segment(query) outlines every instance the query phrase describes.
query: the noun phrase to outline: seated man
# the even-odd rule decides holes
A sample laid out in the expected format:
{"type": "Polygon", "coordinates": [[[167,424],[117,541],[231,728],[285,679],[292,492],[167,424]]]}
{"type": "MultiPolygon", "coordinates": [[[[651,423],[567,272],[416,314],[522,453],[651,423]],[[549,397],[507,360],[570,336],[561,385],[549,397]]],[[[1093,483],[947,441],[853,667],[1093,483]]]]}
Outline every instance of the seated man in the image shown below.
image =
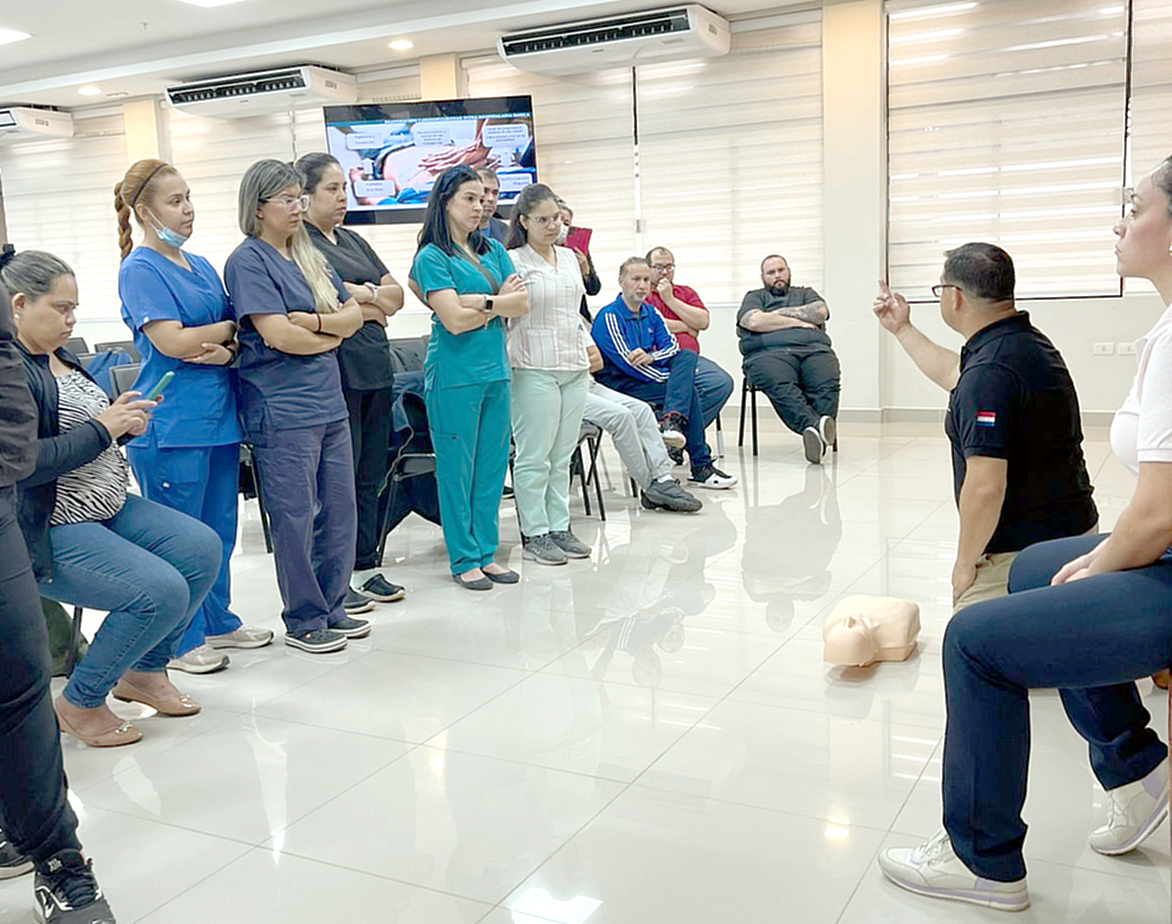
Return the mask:
{"type": "Polygon", "coordinates": [[[494,167],[478,167],[476,172],[483,186],[484,194],[481,200],[482,210],[479,228],[482,234],[498,241],[503,245],[507,237],[508,223],[497,216],[496,212],[500,189],[499,180],[494,167]]]}
{"type": "Polygon", "coordinates": [[[995,244],[969,243],[947,253],[940,284],[934,287],[944,323],[967,339],[960,355],[931,341],[911,323],[909,303],[882,283],[873,307],[877,317],[926,376],[950,393],[945,431],[951,441],[955,492],[961,523],[951,584],[954,610],[1005,595],[1011,563],[1020,551],[1035,542],[1080,535],[1096,527],[1098,516],[1083,455],[1079,405],[1073,382],[1056,347],[1014,305],[1015,272],[1011,256],[995,244]]]}
{"type": "MultiPolygon", "coordinates": [[[[680,347],[700,354],[698,339],[700,331],[707,329],[710,323],[709,312],[697,292],[692,288],[674,283],[675,262],[673,253],[663,247],[655,247],[648,252],[647,259],[651,269],[651,291],[646,301],[660,313],[668,330],[674,334],[680,347]]],[[[714,421],[733,392],[734,384],[731,376],[716,363],[698,354],[696,381],[700,394],[703,422],[705,430],[714,421]]]]}
{"type": "MultiPolygon", "coordinates": [[[[641,490],[641,503],[645,508],[694,513],[702,508],[702,503],[678,484],[671,476],[671,463],[653,412],[647,403],[608,388],[591,377],[583,418],[609,433],[628,473],[641,490]]],[[[591,373],[597,373],[603,366],[603,359],[583,323],[583,335],[589,339],[587,349],[591,373]]]]}
{"type": "Polygon", "coordinates": [[[745,377],[752,386],[765,393],[778,415],[788,428],[802,436],[806,460],[813,464],[820,463],[828,447],[836,443],[836,420],[839,398],[840,366],[824,328],[830,313],[824,301],[813,288],[790,286],[791,274],[786,260],[779,255],[770,255],[760,264],[763,288],[746,293],[736,317],[745,377]]]}
{"type": "Polygon", "coordinates": [[[651,269],[644,257],[630,257],[621,265],[619,277],[621,292],[618,298],[599,312],[593,323],[592,336],[606,363],[597,375],[598,381],[616,391],[662,407],[660,423],[665,443],[686,444],[692,469],[690,481],[703,488],[722,489],[736,485],[736,479],[715,468],[709,448],[705,442],[701,408],[695,380],[697,354],[681,349],[657,312],[644,302],[650,291],[651,269]]]}

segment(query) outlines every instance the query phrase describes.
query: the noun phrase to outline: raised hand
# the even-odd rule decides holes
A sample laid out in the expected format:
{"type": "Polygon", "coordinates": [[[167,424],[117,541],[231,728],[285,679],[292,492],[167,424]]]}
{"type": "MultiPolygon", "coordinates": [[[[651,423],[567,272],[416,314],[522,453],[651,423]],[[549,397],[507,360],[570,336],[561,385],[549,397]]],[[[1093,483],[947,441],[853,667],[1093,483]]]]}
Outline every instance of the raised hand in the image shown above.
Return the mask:
{"type": "Polygon", "coordinates": [[[897,334],[910,323],[910,307],[905,298],[900,294],[891,290],[887,282],[879,279],[879,292],[873,303],[873,311],[882,326],[891,333],[897,334]]]}

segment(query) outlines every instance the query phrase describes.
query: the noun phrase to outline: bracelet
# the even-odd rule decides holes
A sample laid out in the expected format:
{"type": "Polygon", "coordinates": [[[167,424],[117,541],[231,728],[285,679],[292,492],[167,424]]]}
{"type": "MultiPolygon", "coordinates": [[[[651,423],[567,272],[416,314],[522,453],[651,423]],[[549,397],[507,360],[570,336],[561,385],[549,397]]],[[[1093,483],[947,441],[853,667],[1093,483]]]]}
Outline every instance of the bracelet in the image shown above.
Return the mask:
{"type": "Polygon", "coordinates": [[[370,291],[372,295],[372,302],[376,300],[378,295],[379,287],[376,283],[370,282],[363,283],[370,291]]]}
{"type": "Polygon", "coordinates": [[[317,317],[318,323],[316,332],[321,334],[322,330],[322,323],[323,325],[322,315],[318,312],[317,317]]]}

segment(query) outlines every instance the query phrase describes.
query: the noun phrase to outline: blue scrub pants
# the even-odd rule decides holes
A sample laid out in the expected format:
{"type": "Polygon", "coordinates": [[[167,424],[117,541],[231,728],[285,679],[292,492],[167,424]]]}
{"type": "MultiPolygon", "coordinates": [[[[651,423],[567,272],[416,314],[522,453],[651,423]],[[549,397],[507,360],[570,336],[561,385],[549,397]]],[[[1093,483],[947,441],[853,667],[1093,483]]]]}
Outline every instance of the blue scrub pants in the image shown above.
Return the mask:
{"type": "Polygon", "coordinates": [[[489,383],[444,387],[426,386],[425,397],[435,457],[441,518],[452,574],[459,575],[492,562],[498,543],[499,510],[508,464],[510,433],[510,384],[506,379],[489,383]]]}
{"type": "Polygon", "coordinates": [[[214,530],[222,542],[222,563],[214,584],[189,624],[176,649],[176,658],[205,643],[206,636],[232,633],[242,625],[241,620],[230,611],[230,560],[235,547],[238,517],[239,461],[239,443],[227,445],[189,448],[127,447],[127,457],[144,497],[199,520],[214,530]]]}
{"type": "Polygon", "coordinates": [[[695,382],[700,401],[703,426],[705,431],[718,416],[734,390],[733,378],[715,362],[702,355],[698,355],[695,382]]]}
{"type": "Polygon", "coordinates": [[[260,488],[269,517],[278,583],[284,606],[282,617],[290,634],[325,628],[345,619],[343,605],[354,563],[356,535],[355,479],[348,421],[301,428],[270,431],[252,436],[253,457],[260,473],[260,488]]]}
{"type": "Polygon", "coordinates": [[[712,462],[711,452],[704,439],[705,423],[696,378],[698,354],[682,349],[668,360],[669,376],[666,384],[629,376],[608,364],[596,374],[596,380],[609,388],[661,407],[661,414],[675,412],[685,416],[687,423],[684,432],[689,459],[694,471],[712,462]]]}
{"type": "Polygon", "coordinates": [[[1048,581],[1064,564],[1093,548],[1107,537],[1084,536],[1039,543],[1021,552],[1011,569],[1008,596],[969,607],[953,617],[944,636],[943,657],[947,710],[942,789],[945,825],[957,855],[975,874],[996,881],[1014,881],[1026,875],[1022,851],[1026,828],[1020,816],[1025,799],[1029,751],[1029,689],[1058,688],[1069,719],[1089,745],[1091,766],[1102,786],[1109,790],[1145,777],[1163,760],[1168,750],[1149,726],[1150,717],[1133,682],[1172,664],[1172,558],[1166,557],[1147,567],[1100,575],[1051,588],[1048,581]]]}

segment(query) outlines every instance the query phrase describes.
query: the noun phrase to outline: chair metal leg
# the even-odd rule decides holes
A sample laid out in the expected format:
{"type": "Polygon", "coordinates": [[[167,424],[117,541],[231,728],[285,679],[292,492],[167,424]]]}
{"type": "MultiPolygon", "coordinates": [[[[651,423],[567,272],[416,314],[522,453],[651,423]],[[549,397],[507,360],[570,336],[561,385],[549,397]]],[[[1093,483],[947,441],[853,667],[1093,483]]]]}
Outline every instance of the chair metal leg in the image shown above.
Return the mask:
{"type": "MultiPolygon", "coordinates": [[[[588,436],[587,441],[590,457],[590,466],[589,473],[586,479],[586,484],[593,481],[595,489],[600,519],[606,521],[606,514],[597,467],[597,459],[601,446],[600,441],[588,436]]],[[[584,485],[584,494],[586,489],[584,485]]]]}
{"type": "Polygon", "coordinates": [[[64,672],[67,677],[71,675],[76,665],[78,648],[82,635],[82,621],[84,612],[82,606],[74,606],[69,647],[64,666],[64,672]]]}
{"type": "Polygon", "coordinates": [[[752,451],[753,456],[757,456],[759,451],[758,446],[758,430],[757,407],[756,399],[757,393],[757,388],[750,386],[751,413],[752,433],[752,442],[753,446],[752,451]]]}
{"type": "Polygon", "coordinates": [[[739,421],[738,448],[743,447],[744,443],[745,427],[746,403],[748,387],[747,378],[742,378],[742,388],[739,421]]]}
{"type": "Polygon", "coordinates": [[[590,516],[592,513],[588,487],[588,479],[586,466],[581,451],[581,443],[575,449],[574,453],[571,458],[571,472],[573,472],[576,466],[586,516],[590,516]]]}
{"type": "Polygon", "coordinates": [[[265,542],[266,552],[271,554],[273,550],[270,522],[264,503],[259,467],[254,459],[249,463],[252,472],[262,529],[265,542]]]}
{"type": "Polygon", "coordinates": [[[723,459],[725,454],[724,445],[724,440],[720,414],[715,419],[716,430],[717,452],[717,457],[723,459]]]}
{"type": "Polygon", "coordinates": [[[398,487],[401,480],[397,472],[391,475],[387,501],[380,524],[379,531],[380,538],[377,553],[378,566],[382,566],[386,542],[389,534],[387,527],[387,522],[391,514],[397,495],[398,487]]]}

